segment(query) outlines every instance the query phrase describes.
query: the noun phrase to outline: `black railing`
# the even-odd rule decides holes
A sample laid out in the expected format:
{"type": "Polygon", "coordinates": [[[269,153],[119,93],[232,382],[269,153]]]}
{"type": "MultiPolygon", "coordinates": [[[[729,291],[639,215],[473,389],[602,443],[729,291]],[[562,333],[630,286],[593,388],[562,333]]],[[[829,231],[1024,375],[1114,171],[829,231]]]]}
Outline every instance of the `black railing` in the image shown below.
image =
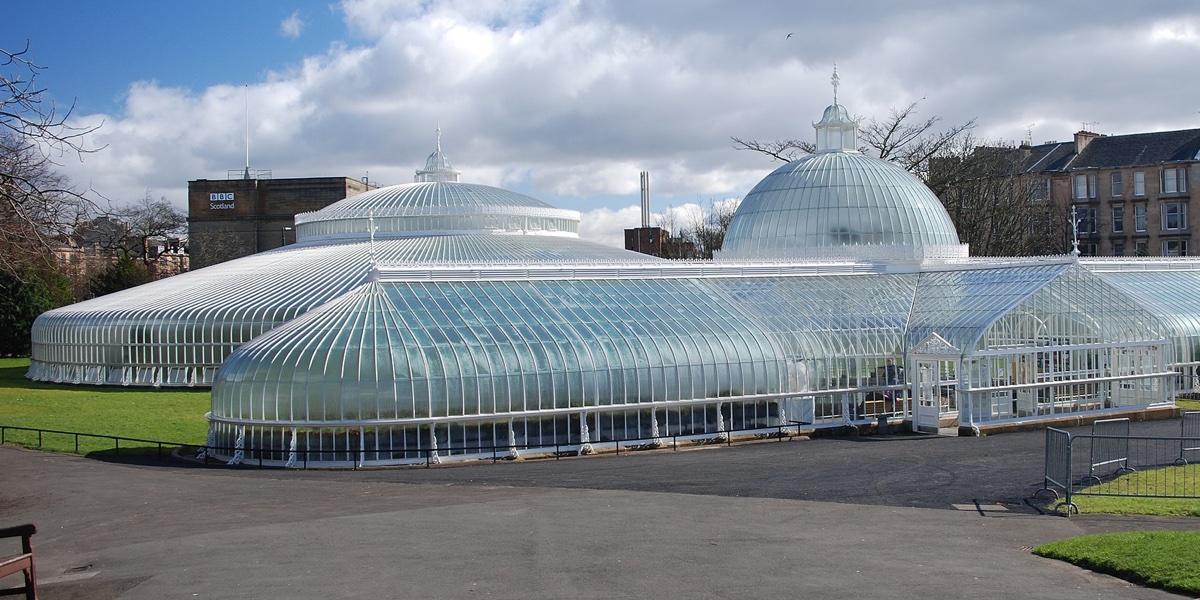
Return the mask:
{"type": "MultiPolygon", "coordinates": [[[[472,456],[496,462],[513,458],[515,453],[554,450],[551,454],[555,460],[581,454],[582,442],[490,445],[465,445],[434,448],[416,448],[402,447],[353,450],[349,448],[325,449],[233,446],[194,444],[109,435],[5,425],[0,425],[0,444],[11,442],[26,445],[33,444],[10,439],[9,431],[37,433],[37,448],[44,448],[44,434],[71,436],[74,441],[74,453],[79,454],[81,438],[111,441],[113,454],[120,456],[122,442],[126,443],[126,452],[153,450],[158,458],[167,460],[175,449],[183,456],[194,456],[199,464],[212,465],[211,458],[221,458],[220,466],[230,464],[228,459],[241,452],[243,457],[234,464],[256,464],[260,468],[288,465],[308,469],[309,463],[343,465],[356,469],[369,463],[393,462],[397,466],[420,466],[431,467],[442,459],[456,456],[472,456]],[[322,460],[331,455],[335,458],[331,461],[322,460]],[[336,457],[354,457],[340,461],[336,457]]],[[[780,442],[790,438],[790,429],[798,436],[803,429],[812,428],[808,423],[793,422],[786,425],[747,427],[707,433],[681,433],[633,438],[608,439],[585,443],[592,446],[612,446],[616,456],[624,452],[669,448],[678,452],[681,438],[688,445],[733,445],[732,434],[758,432],[757,439],[775,439],[780,442]]]]}

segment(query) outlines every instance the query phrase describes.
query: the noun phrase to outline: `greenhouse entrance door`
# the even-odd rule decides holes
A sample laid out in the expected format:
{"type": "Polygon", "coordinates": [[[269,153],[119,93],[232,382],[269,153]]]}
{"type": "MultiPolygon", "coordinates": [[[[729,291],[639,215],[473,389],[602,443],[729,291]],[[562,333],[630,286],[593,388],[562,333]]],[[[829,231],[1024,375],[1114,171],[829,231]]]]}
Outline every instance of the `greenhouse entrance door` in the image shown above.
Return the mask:
{"type": "Polygon", "coordinates": [[[957,435],[957,427],[949,427],[943,430],[941,424],[943,417],[956,415],[957,409],[957,368],[958,362],[957,349],[935,333],[920,344],[914,350],[911,363],[913,408],[912,427],[914,431],[939,434],[943,433],[957,435]]]}

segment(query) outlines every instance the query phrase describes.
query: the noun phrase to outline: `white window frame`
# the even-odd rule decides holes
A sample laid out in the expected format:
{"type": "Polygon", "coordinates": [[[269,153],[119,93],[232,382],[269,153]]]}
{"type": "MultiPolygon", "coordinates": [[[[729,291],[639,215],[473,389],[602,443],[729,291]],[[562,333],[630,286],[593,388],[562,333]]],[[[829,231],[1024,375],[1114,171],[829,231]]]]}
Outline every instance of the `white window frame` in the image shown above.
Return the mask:
{"type": "Polygon", "coordinates": [[[1081,173],[1073,175],[1072,180],[1072,198],[1078,200],[1087,198],[1087,183],[1086,174],[1081,173]]]}
{"type": "Polygon", "coordinates": [[[1111,219],[1112,217],[1111,227],[1113,233],[1124,233],[1124,205],[1112,206],[1112,210],[1111,219]]]}
{"type": "Polygon", "coordinates": [[[1141,233],[1147,231],[1148,225],[1148,207],[1146,203],[1138,203],[1134,205],[1135,225],[1135,232],[1141,233]]]}
{"type": "Polygon", "coordinates": [[[1134,173],[1134,186],[1133,195],[1136,197],[1145,197],[1145,173],[1142,171],[1138,171],[1134,173]]]}
{"type": "Polygon", "coordinates": [[[1120,172],[1115,172],[1110,174],[1110,195],[1113,197],[1123,197],[1123,174],[1120,172]]]}
{"type": "Polygon", "coordinates": [[[1188,256],[1187,239],[1173,239],[1171,240],[1162,240],[1161,244],[1162,256],[1188,256]],[[1177,249],[1173,252],[1168,249],[1171,244],[1177,244],[1177,249]]]}
{"type": "Polygon", "coordinates": [[[1162,231],[1183,231],[1187,230],[1187,204],[1184,202],[1163,202],[1160,208],[1162,231]],[[1175,227],[1169,226],[1168,218],[1172,216],[1176,217],[1178,220],[1175,227]]]}
{"type": "Polygon", "coordinates": [[[1164,167],[1160,172],[1160,193],[1165,194],[1181,194],[1187,192],[1187,168],[1182,166],[1176,166],[1174,167],[1164,167]]]}

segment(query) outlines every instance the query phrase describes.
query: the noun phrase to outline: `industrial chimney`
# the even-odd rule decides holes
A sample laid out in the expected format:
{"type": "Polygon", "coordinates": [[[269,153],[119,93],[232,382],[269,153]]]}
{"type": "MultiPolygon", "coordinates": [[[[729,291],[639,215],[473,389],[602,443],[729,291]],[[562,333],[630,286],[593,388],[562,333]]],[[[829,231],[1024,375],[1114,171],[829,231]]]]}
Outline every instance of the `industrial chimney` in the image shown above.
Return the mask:
{"type": "Polygon", "coordinates": [[[643,170],[640,174],[641,200],[641,227],[645,228],[650,227],[650,208],[649,185],[649,173],[643,170]]]}

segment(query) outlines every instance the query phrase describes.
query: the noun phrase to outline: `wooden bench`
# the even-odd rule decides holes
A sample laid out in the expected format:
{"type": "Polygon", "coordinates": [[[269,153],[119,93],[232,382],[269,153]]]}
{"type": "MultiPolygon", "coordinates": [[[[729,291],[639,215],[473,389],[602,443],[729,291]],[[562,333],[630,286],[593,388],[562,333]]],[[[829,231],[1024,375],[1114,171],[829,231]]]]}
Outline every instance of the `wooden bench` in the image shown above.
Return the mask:
{"type": "Polygon", "coordinates": [[[11,596],[23,594],[27,600],[36,600],[37,596],[36,587],[36,577],[31,538],[36,532],[35,526],[31,524],[27,524],[14,527],[0,529],[0,538],[22,537],[22,553],[16,556],[0,557],[0,579],[19,573],[23,574],[25,583],[23,587],[16,588],[0,589],[0,596],[11,596]]]}

